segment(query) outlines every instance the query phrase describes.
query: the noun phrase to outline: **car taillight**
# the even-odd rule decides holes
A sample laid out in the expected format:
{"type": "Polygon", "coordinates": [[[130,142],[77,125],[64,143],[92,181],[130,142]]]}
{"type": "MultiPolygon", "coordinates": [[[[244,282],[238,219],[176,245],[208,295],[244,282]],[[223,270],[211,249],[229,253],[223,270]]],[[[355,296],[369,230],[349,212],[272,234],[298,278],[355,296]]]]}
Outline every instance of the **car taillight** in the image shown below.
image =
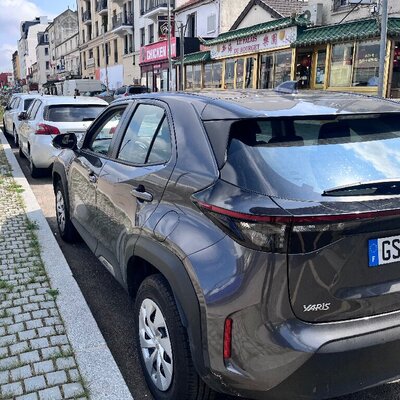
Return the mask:
{"type": "Polygon", "coordinates": [[[56,135],[60,134],[60,132],[58,128],[53,126],[41,123],[39,123],[35,132],[36,135],[56,135]]]}
{"type": "Polygon", "coordinates": [[[205,214],[230,236],[244,246],[263,251],[282,253],[286,252],[287,248],[287,240],[290,226],[292,221],[290,217],[267,216],[259,215],[252,215],[225,209],[200,201],[196,200],[196,203],[205,214]]]}
{"type": "Polygon", "coordinates": [[[124,96],[129,96],[129,93],[125,92],[127,93],[124,93],[124,96]]]}

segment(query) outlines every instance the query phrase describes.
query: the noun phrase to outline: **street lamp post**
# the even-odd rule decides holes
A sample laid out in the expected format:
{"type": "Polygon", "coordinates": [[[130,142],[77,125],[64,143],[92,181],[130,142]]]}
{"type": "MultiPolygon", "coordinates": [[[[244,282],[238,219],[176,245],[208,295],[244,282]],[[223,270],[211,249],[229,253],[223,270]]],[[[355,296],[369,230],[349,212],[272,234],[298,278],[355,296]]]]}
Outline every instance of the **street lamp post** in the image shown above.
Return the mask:
{"type": "Polygon", "coordinates": [[[381,25],[381,36],[380,45],[379,68],[379,73],[378,96],[383,98],[384,90],[384,83],[385,61],[386,57],[387,37],[388,10],[388,0],[381,0],[381,19],[380,17],[381,25]]]}
{"type": "Polygon", "coordinates": [[[168,18],[167,16],[168,22],[168,65],[169,70],[168,79],[168,91],[172,90],[172,64],[171,43],[171,26],[172,28],[171,19],[171,0],[168,0],[167,4],[168,10],[168,18]]]}

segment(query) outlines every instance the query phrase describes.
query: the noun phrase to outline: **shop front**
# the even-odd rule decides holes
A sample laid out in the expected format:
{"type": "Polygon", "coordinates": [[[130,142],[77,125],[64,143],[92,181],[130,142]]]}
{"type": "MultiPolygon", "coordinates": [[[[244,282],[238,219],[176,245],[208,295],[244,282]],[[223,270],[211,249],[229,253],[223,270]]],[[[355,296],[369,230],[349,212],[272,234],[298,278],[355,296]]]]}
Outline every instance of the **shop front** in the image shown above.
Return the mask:
{"type": "MultiPolygon", "coordinates": [[[[297,72],[296,77],[300,83],[300,87],[326,90],[355,92],[373,95],[378,95],[380,52],[380,29],[376,19],[365,19],[336,25],[305,29],[293,44],[296,51],[296,64],[297,72]]],[[[396,38],[400,38],[400,18],[389,18],[388,25],[388,37],[385,62],[384,83],[384,96],[400,97],[400,53],[399,49],[400,43],[396,38]]]]}
{"type": "Polygon", "coordinates": [[[214,39],[206,41],[205,45],[210,51],[185,55],[185,89],[224,89],[273,88],[283,82],[294,78],[296,74],[294,58],[294,52],[291,45],[297,38],[299,32],[308,22],[299,16],[298,18],[284,18],[249,27],[227,32],[214,39]]]}
{"type": "MultiPolygon", "coordinates": [[[[152,91],[165,91],[169,90],[168,84],[169,80],[168,44],[167,39],[159,42],[147,45],[141,48],[140,53],[141,84],[147,86],[152,91]]],[[[171,40],[171,57],[174,58],[177,54],[177,42],[174,36],[171,40]]]]}
{"type": "MultiPolygon", "coordinates": [[[[168,41],[166,40],[147,45],[141,48],[140,53],[141,84],[146,86],[153,91],[159,91],[176,90],[176,75],[175,68],[172,72],[171,81],[172,87],[169,89],[169,78],[168,41]]],[[[184,53],[191,53],[199,50],[200,44],[198,38],[185,38],[183,43],[184,53]]],[[[180,56],[180,38],[171,37],[171,60],[180,56]]]]}

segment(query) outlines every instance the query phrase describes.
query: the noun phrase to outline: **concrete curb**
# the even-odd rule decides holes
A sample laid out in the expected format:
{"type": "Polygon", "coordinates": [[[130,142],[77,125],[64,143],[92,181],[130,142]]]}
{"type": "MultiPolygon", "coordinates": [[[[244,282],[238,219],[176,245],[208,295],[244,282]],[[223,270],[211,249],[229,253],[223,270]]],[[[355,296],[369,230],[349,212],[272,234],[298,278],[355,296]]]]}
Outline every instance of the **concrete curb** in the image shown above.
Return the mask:
{"type": "Polygon", "coordinates": [[[42,211],[5,137],[1,131],[0,140],[13,172],[14,179],[25,191],[21,194],[25,204],[28,218],[38,224],[39,228],[37,233],[41,248],[41,255],[51,283],[52,288],[60,290],[56,302],[65,326],[66,332],[74,352],[81,373],[88,385],[91,398],[97,400],[132,400],[132,396],[118,368],[90,310],[76,282],[60,248],[54,237],[42,211]]]}

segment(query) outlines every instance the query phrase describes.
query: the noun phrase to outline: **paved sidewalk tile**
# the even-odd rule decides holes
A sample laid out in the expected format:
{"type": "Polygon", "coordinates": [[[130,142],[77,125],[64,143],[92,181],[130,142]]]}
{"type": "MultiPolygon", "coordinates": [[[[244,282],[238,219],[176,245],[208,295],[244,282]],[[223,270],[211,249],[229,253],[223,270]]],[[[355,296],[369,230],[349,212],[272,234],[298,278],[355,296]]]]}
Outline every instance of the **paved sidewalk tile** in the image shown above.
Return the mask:
{"type": "Polygon", "coordinates": [[[67,336],[56,304],[57,290],[51,287],[40,254],[40,245],[35,233],[36,226],[28,220],[21,195],[21,187],[15,183],[1,144],[0,146],[0,399],[43,400],[48,399],[89,398],[89,392],[82,378],[67,336]]]}

